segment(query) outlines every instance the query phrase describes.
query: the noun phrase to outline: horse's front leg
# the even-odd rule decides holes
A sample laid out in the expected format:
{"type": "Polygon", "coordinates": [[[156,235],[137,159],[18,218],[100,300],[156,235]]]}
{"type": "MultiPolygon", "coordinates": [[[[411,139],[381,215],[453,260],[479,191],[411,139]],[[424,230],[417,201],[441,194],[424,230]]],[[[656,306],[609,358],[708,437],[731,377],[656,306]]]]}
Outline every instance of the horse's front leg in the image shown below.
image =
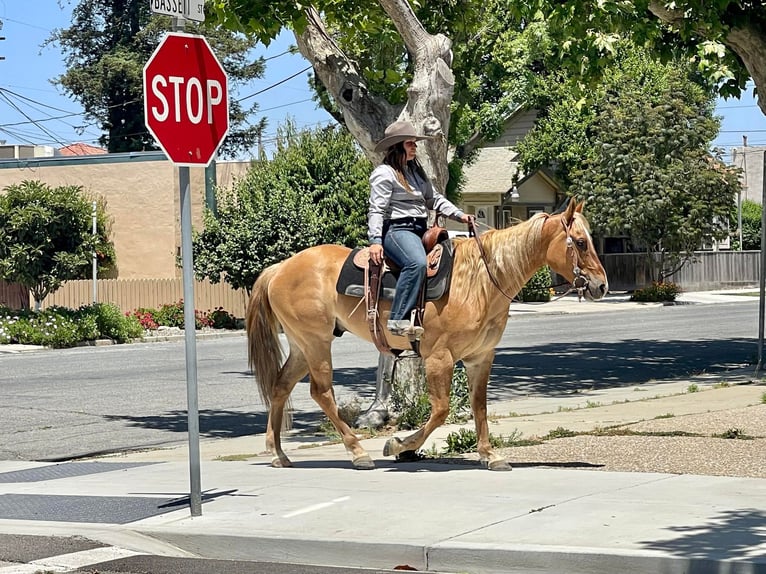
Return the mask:
{"type": "Polygon", "coordinates": [[[454,363],[451,355],[448,351],[444,350],[431,355],[425,359],[426,382],[431,406],[431,413],[429,418],[423,426],[414,433],[402,439],[394,437],[386,442],[383,452],[384,456],[397,456],[404,452],[417,451],[425,442],[432,432],[446,421],[449,413],[449,400],[454,363]]]}
{"type": "Polygon", "coordinates": [[[490,442],[487,415],[487,388],[489,376],[494,357],[494,349],[489,352],[463,359],[466,370],[470,394],[471,405],[477,436],[477,448],[480,459],[491,470],[511,470],[510,464],[493,450],[490,442]]]}

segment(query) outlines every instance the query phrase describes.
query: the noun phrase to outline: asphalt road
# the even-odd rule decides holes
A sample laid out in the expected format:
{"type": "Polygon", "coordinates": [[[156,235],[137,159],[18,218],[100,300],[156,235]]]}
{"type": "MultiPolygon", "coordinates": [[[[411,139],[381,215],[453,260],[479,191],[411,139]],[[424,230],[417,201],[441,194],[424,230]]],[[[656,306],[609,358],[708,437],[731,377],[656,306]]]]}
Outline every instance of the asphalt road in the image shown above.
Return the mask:
{"type": "MultiPolygon", "coordinates": [[[[186,379],[183,341],[53,350],[0,355],[0,413],[5,424],[0,429],[0,460],[63,460],[95,453],[173,444],[186,441],[186,379]]],[[[530,394],[549,395],[574,392],[581,389],[624,386],[744,365],[757,355],[757,300],[744,297],[742,302],[670,306],[614,311],[604,304],[604,310],[580,314],[512,317],[497,351],[489,392],[489,401],[530,394]]],[[[267,418],[248,368],[244,336],[199,341],[197,345],[200,427],[202,438],[240,436],[262,432],[267,418]]],[[[377,353],[373,346],[346,334],[334,346],[336,396],[340,403],[358,395],[366,405],[373,399],[377,353]]],[[[313,428],[323,419],[304,382],[299,383],[293,395],[295,427],[313,428]]]]}

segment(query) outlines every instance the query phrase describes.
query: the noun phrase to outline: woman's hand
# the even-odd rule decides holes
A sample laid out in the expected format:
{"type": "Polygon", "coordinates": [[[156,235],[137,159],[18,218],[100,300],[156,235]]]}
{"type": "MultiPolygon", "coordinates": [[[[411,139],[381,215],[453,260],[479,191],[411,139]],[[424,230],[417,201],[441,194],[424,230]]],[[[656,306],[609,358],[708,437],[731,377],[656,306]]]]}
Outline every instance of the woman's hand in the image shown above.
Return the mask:
{"type": "Polygon", "coordinates": [[[383,260],[383,246],[380,244],[371,244],[369,248],[369,258],[372,263],[376,265],[380,265],[383,260]]]}
{"type": "Polygon", "coordinates": [[[475,216],[471,214],[463,214],[463,215],[460,219],[461,222],[468,224],[475,222],[475,216]]]}

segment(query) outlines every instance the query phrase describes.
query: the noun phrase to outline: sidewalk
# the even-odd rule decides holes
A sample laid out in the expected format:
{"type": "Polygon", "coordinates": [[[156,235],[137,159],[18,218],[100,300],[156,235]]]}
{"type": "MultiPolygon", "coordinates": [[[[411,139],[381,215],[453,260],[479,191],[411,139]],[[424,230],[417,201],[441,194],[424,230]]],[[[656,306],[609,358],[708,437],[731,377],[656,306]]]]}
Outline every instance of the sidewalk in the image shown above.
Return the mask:
{"type": "MultiPolygon", "coordinates": [[[[284,444],[296,467],[289,469],[271,468],[260,436],[202,442],[201,470],[203,498],[202,516],[192,518],[184,494],[189,492],[189,468],[185,446],[54,465],[19,462],[0,462],[0,533],[79,535],[140,553],[381,568],[405,564],[421,570],[478,574],[488,572],[612,573],[617,572],[766,572],[766,479],[600,471],[541,466],[527,460],[509,473],[493,473],[470,461],[449,464],[425,461],[399,464],[381,455],[386,436],[363,441],[378,465],[373,471],[354,471],[343,447],[293,435],[284,444]],[[24,506],[9,518],[15,506],[24,506]]],[[[758,404],[766,386],[748,384],[749,372],[733,372],[726,378],[734,386],[710,390],[715,380],[694,379],[703,392],[684,393],[691,381],[659,382],[649,391],[660,399],[623,403],[630,390],[603,391],[594,396],[513,400],[513,408],[525,416],[497,420],[491,429],[494,435],[520,430],[527,436],[544,433],[558,425],[583,429],[631,421],[650,420],[672,408],[677,416],[758,404]],[[605,407],[566,410],[597,398],[605,407]]],[[[432,439],[438,445],[455,426],[439,428],[432,439]]],[[[497,411],[510,405],[492,405],[497,411]]]]}
{"type": "MultiPolygon", "coordinates": [[[[191,517],[187,499],[190,476],[187,445],[53,465],[33,462],[0,461],[0,533],[79,535],[139,553],[391,569],[402,564],[422,570],[473,574],[492,573],[611,574],[627,572],[766,574],[766,479],[667,473],[611,472],[588,468],[579,457],[554,465],[515,455],[513,472],[493,473],[471,460],[398,463],[381,455],[387,435],[363,440],[363,444],[376,462],[375,471],[355,471],[342,445],[325,443],[322,438],[288,434],[283,444],[295,468],[271,469],[263,435],[201,442],[202,517],[191,517]]],[[[579,431],[642,421],[643,428],[665,428],[690,416],[714,415],[749,408],[754,420],[741,421],[742,428],[759,430],[766,419],[765,385],[752,379],[752,369],[743,369],[720,375],[643,384],[639,394],[632,388],[607,389],[557,397],[529,397],[491,404],[493,435],[540,436],[558,427],[579,431]],[[693,383],[701,392],[687,392],[693,383]]],[[[639,304],[616,299],[580,306],[575,298],[558,301],[556,312],[577,312],[596,305],[611,305],[618,309],[639,304]]],[[[447,435],[460,427],[449,425],[437,429],[424,446],[441,450],[447,435]]],[[[720,430],[710,422],[711,433],[720,430]]]]}

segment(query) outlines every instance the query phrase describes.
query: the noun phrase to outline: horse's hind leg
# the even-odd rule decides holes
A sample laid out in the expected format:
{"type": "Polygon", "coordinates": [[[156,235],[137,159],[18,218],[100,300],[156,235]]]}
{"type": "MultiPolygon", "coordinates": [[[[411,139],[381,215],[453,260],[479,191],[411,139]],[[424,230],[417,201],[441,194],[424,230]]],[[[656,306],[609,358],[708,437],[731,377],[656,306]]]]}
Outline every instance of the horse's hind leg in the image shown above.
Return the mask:
{"type": "Polygon", "coordinates": [[[489,376],[494,356],[494,350],[481,355],[463,359],[469,386],[471,406],[474,419],[477,437],[477,450],[481,460],[491,470],[511,470],[510,464],[492,449],[490,441],[487,414],[487,388],[489,376]]]}
{"type": "Polygon", "coordinates": [[[374,462],[361,445],[359,440],[348,425],[341,419],[332,386],[332,366],[330,344],[317,345],[309,358],[310,388],[311,395],[339,433],[346,448],[352,456],[352,463],[356,469],[371,469],[375,468],[374,462]]]}
{"type": "Polygon", "coordinates": [[[272,454],[271,466],[276,467],[291,467],[292,463],[282,449],[280,435],[281,431],[284,426],[284,410],[290,395],[297,382],[309,372],[305,357],[301,351],[291,346],[291,350],[287,360],[280,370],[277,383],[273,389],[273,396],[271,396],[265,441],[267,450],[272,454]]]}
{"type": "Polygon", "coordinates": [[[449,398],[454,365],[451,354],[445,350],[426,357],[425,366],[428,390],[431,407],[431,413],[429,418],[423,426],[414,433],[402,439],[393,437],[386,442],[383,452],[384,456],[396,456],[406,452],[415,452],[423,445],[432,432],[446,421],[449,413],[449,398]]]}

